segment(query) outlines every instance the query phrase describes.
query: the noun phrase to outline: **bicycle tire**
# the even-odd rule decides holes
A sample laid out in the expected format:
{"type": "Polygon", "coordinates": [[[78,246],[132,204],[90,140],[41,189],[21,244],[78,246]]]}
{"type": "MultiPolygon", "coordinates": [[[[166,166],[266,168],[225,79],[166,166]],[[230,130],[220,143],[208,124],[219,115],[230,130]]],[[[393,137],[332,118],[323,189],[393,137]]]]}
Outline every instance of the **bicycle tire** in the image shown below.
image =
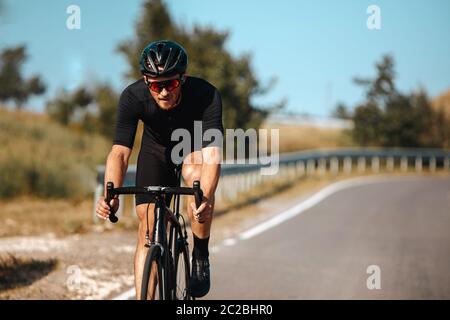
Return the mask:
{"type": "Polygon", "coordinates": [[[178,229],[178,236],[175,238],[173,251],[174,253],[174,277],[173,300],[193,300],[193,297],[189,293],[190,271],[190,267],[189,252],[187,243],[185,239],[182,234],[181,229],[178,229]]]}
{"type": "Polygon", "coordinates": [[[141,300],[167,300],[167,278],[165,275],[165,269],[162,260],[161,251],[158,246],[151,246],[148,250],[144,266],[142,279],[141,292],[141,300]],[[152,283],[151,279],[155,282],[157,283],[152,283]],[[153,290],[153,285],[155,287],[153,290]]]}

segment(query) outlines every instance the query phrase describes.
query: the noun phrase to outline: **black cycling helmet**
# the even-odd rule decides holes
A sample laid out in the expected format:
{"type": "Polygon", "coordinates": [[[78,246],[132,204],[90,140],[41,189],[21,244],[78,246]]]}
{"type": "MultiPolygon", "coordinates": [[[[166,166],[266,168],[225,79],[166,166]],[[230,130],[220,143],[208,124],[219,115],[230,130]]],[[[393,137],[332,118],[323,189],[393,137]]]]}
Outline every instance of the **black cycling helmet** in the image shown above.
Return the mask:
{"type": "Polygon", "coordinates": [[[142,74],[151,77],[160,77],[171,76],[175,74],[184,74],[187,68],[188,60],[186,52],[182,46],[173,41],[163,40],[151,42],[143,51],[140,60],[140,70],[142,74]]]}

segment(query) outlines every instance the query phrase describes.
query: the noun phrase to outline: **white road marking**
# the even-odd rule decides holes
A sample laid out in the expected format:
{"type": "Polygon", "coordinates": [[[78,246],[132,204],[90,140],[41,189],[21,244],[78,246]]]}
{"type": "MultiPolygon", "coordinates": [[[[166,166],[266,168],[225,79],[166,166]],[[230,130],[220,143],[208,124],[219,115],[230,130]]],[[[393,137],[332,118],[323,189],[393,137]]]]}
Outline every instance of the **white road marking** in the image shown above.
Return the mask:
{"type": "Polygon", "coordinates": [[[358,186],[382,182],[386,180],[381,177],[359,177],[334,183],[326,187],[310,197],[291,208],[256,226],[240,234],[238,238],[244,240],[249,239],[278,225],[302,213],[316,205],[326,198],[342,190],[358,186]]]}
{"type": "Polygon", "coordinates": [[[133,288],[113,298],[112,300],[129,300],[137,297],[136,296],[135,288],[133,288]]]}
{"type": "Polygon", "coordinates": [[[220,251],[220,246],[214,246],[210,248],[209,247],[209,252],[212,253],[216,253],[220,251]]]}
{"type": "Polygon", "coordinates": [[[223,241],[223,245],[226,246],[232,246],[237,243],[237,240],[232,238],[228,238],[230,239],[226,239],[223,241]]]}

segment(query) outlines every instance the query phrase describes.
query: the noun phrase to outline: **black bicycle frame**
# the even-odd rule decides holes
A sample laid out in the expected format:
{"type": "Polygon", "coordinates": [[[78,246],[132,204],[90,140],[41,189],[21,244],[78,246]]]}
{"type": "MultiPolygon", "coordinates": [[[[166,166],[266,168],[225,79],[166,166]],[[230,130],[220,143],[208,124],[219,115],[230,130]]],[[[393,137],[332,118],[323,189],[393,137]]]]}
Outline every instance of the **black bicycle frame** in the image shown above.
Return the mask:
{"type": "MultiPolygon", "coordinates": [[[[146,237],[148,247],[157,246],[160,250],[162,267],[166,270],[170,270],[170,261],[169,257],[172,243],[168,243],[166,227],[166,218],[169,220],[175,231],[175,234],[169,236],[169,242],[175,238],[177,233],[182,231],[178,218],[179,212],[179,202],[180,195],[194,195],[197,208],[200,206],[203,195],[199,181],[194,181],[192,188],[184,187],[157,187],[153,186],[143,187],[123,187],[115,188],[112,182],[107,183],[105,202],[110,206],[110,201],[116,196],[122,194],[147,194],[154,195],[155,199],[154,216],[154,221],[152,233],[152,241],[150,241],[148,222],[148,209],[146,213],[147,224],[146,237]],[[166,195],[174,195],[174,205],[175,215],[166,204],[166,195]]],[[[174,286],[163,282],[162,286],[163,290],[169,290],[171,297],[174,286]]],[[[118,219],[114,212],[111,211],[109,218],[111,222],[116,223],[118,219]]],[[[184,227],[184,238],[187,238],[186,230],[184,227]]],[[[170,281],[175,281],[175,279],[168,280],[168,278],[164,279],[170,281]]]]}

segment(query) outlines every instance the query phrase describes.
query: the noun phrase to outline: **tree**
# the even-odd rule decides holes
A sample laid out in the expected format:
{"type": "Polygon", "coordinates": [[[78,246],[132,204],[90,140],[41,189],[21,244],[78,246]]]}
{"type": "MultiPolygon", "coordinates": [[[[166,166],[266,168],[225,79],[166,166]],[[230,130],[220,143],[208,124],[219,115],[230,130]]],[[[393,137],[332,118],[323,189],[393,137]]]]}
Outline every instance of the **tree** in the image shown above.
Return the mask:
{"type": "Polygon", "coordinates": [[[351,112],[348,109],[344,104],[340,103],[336,106],[336,107],[334,111],[332,112],[332,116],[337,117],[335,118],[343,119],[347,120],[352,118],[351,112]]]}
{"type": "Polygon", "coordinates": [[[91,103],[93,99],[92,94],[88,92],[85,88],[78,88],[74,93],[69,93],[64,90],[57,95],[54,99],[48,102],[46,107],[47,111],[51,118],[62,124],[66,126],[73,122],[77,110],[82,110],[91,103]]]}
{"type": "Polygon", "coordinates": [[[98,132],[109,139],[112,139],[114,132],[114,125],[116,117],[117,110],[117,106],[119,99],[118,94],[109,86],[105,84],[98,86],[95,90],[94,94],[94,98],[97,109],[96,110],[97,117],[95,122],[96,126],[98,132]]]}
{"type": "Polygon", "coordinates": [[[380,63],[376,63],[377,75],[375,79],[356,79],[355,82],[366,87],[366,101],[357,107],[353,115],[354,127],[353,134],[355,141],[362,145],[368,145],[390,147],[448,147],[450,125],[442,112],[435,112],[424,89],[408,94],[403,94],[396,90],[395,83],[394,61],[392,57],[386,55],[380,63]]]}
{"type": "Polygon", "coordinates": [[[356,84],[367,87],[366,92],[366,96],[368,101],[372,103],[376,103],[381,104],[386,103],[397,95],[397,92],[394,83],[395,79],[394,62],[393,56],[388,55],[384,55],[381,62],[380,62],[375,65],[377,70],[377,75],[375,79],[363,78],[355,78],[354,81],[356,84]]]}
{"type": "Polygon", "coordinates": [[[44,93],[46,88],[39,76],[34,75],[28,79],[24,79],[21,72],[22,67],[27,58],[25,46],[20,46],[15,48],[8,48],[2,51],[0,59],[0,101],[4,101],[13,100],[17,108],[21,108],[31,95],[39,95],[44,93]]]}
{"type": "Polygon", "coordinates": [[[189,57],[188,73],[195,76],[203,77],[216,86],[221,93],[224,108],[223,109],[224,126],[230,128],[247,128],[252,127],[257,128],[270,111],[281,108],[285,104],[284,100],[277,105],[262,107],[254,105],[252,101],[253,96],[265,94],[268,90],[261,85],[251,67],[251,59],[250,55],[233,56],[226,50],[225,45],[228,38],[228,32],[217,31],[210,27],[195,26],[190,29],[185,26],[179,26],[175,24],[162,0],[147,0],[144,4],[142,14],[137,23],[134,38],[119,45],[118,49],[125,57],[129,65],[129,69],[125,76],[134,80],[141,77],[137,61],[143,49],[148,43],[160,39],[171,39],[177,41],[187,50],[189,57]]]}
{"type": "Polygon", "coordinates": [[[47,112],[51,118],[64,125],[83,130],[87,132],[96,132],[111,140],[114,132],[114,121],[116,117],[117,104],[119,99],[118,95],[108,84],[98,84],[90,90],[81,87],[71,93],[64,91],[60,92],[55,98],[47,103],[47,112]]]}
{"type": "Polygon", "coordinates": [[[373,146],[380,145],[381,133],[382,132],[381,127],[383,117],[382,112],[376,104],[370,103],[365,105],[361,105],[356,108],[353,115],[354,126],[353,133],[354,140],[358,143],[363,146],[373,146]]]}

